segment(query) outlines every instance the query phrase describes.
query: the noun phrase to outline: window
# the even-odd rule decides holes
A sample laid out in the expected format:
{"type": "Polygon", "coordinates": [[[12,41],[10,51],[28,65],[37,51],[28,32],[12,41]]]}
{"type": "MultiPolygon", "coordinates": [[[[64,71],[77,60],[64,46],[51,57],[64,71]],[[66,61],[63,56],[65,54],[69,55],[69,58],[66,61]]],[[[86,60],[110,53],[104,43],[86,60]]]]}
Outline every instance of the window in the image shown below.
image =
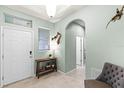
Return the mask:
{"type": "Polygon", "coordinates": [[[38,37],[39,41],[38,39],[39,47],[40,52],[41,51],[45,50],[49,50],[50,48],[50,35],[49,30],[44,29],[40,28],[38,30],[38,37]]]}
{"type": "Polygon", "coordinates": [[[26,27],[32,28],[32,20],[29,20],[18,17],[12,15],[6,14],[4,14],[5,18],[5,23],[9,23],[18,25],[26,27]]]}

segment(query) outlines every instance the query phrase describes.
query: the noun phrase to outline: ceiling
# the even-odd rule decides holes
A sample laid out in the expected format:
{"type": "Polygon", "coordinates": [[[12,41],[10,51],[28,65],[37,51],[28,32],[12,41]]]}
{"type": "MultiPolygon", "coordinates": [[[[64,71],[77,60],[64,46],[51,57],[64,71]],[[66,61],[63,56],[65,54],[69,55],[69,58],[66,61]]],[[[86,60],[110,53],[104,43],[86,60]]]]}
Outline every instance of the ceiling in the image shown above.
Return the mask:
{"type": "Polygon", "coordinates": [[[18,11],[22,12],[26,14],[40,18],[54,23],[59,21],[68,16],[69,15],[70,15],[75,12],[81,9],[82,8],[83,8],[87,5],[57,5],[56,8],[56,13],[54,17],[53,18],[49,18],[46,11],[46,6],[44,5],[7,5],[7,7],[18,11]]]}

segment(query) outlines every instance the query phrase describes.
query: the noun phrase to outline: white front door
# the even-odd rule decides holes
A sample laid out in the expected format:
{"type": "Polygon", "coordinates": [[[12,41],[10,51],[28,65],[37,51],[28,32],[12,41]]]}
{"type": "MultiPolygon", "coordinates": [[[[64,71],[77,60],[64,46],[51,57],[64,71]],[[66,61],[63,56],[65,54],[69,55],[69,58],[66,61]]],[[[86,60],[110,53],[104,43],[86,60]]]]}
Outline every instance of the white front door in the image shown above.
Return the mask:
{"type": "Polygon", "coordinates": [[[30,31],[16,30],[12,29],[4,28],[3,33],[4,33],[3,42],[3,53],[4,55],[3,66],[4,64],[3,68],[3,72],[4,82],[3,80],[4,85],[15,82],[19,80],[21,80],[27,78],[31,76],[31,64],[30,51],[32,51],[32,33],[30,31]]]}

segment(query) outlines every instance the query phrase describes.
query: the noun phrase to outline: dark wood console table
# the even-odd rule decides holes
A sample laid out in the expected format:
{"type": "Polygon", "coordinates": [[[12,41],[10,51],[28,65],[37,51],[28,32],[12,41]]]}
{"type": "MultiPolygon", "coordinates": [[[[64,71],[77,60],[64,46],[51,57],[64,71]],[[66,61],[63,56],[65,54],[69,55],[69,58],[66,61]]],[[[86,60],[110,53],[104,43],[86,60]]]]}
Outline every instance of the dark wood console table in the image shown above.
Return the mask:
{"type": "Polygon", "coordinates": [[[40,75],[42,75],[46,73],[56,71],[57,73],[57,61],[56,60],[58,59],[54,58],[45,58],[43,59],[37,59],[35,60],[36,64],[36,76],[39,80],[40,75]]]}

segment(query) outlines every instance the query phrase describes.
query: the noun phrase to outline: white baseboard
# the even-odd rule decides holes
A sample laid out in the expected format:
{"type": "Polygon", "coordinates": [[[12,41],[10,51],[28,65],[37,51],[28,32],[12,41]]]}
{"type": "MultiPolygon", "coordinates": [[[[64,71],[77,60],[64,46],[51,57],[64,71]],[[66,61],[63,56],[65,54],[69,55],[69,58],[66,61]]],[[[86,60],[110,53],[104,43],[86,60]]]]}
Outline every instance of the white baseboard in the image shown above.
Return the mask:
{"type": "Polygon", "coordinates": [[[72,70],[68,72],[64,72],[60,70],[57,71],[63,74],[67,74],[70,73],[75,70],[77,69],[75,68],[76,69],[72,69],[72,70]]]}
{"type": "MultiPolygon", "coordinates": [[[[72,72],[78,68],[75,68],[67,72],[62,72],[64,71],[59,70],[57,71],[63,74],[67,74],[72,72]]],[[[85,71],[85,67],[83,67],[84,69],[85,71]]]]}
{"type": "Polygon", "coordinates": [[[99,76],[102,71],[102,69],[92,68],[91,69],[91,77],[89,78],[94,79],[95,79],[99,76]]]}
{"type": "Polygon", "coordinates": [[[66,72],[66,74],[73,72],[73,71],[77,69],[75,68],[70,71],[66,72]]]}
{"type": "Polygon", "coordinates": [[[67,74],[66,73],[60,70],[57,71],[63,74],[67,74]]]}

